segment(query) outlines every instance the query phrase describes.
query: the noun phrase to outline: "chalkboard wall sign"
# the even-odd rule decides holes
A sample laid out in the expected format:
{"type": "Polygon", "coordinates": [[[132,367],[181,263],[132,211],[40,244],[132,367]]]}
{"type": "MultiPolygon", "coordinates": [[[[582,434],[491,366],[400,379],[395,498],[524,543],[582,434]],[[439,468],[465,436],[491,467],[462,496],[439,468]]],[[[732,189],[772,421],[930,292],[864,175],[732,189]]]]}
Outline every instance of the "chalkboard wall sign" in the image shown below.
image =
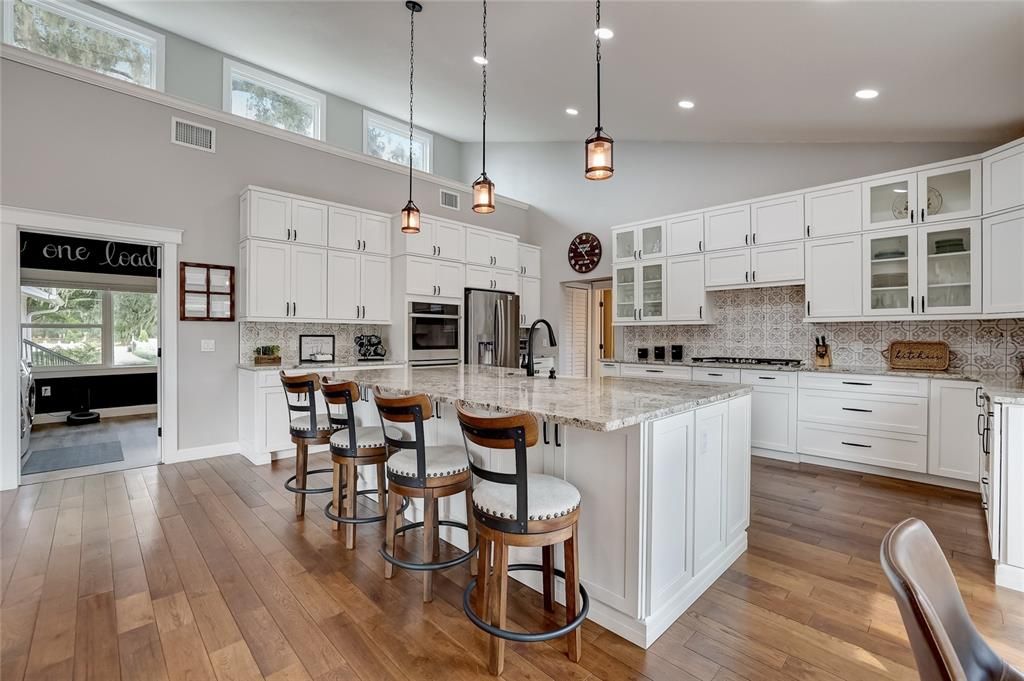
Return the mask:
{"type": "Polygon", "coordinates": [[[158,263],[160,250],[155,246],[28,232],[22,231],[20,235],[20,267],[26,268],[121,275],[159,277],[158,263]]]}

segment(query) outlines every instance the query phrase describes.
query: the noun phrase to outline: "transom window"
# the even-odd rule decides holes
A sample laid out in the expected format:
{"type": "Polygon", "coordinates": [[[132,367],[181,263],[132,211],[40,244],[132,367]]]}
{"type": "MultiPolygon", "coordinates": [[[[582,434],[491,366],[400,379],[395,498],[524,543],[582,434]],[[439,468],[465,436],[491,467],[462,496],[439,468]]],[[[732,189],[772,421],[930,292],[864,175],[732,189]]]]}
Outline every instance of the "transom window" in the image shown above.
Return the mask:
{"type": "MultiPolygon", "coordinates": [[[[409,128],[407,124],[392,118],[364,110],[364,153],[379,158],[406,166],[409,164],[409,128]]],[[[425,172],[432,172],[432,152],[433,136],[414,128],[412,151],[413,168],[425,172]]]]}
{"type": "Polygon", "coordinates": [[[70,0],[4,0],[4,42],[57,60],[142,86],[162,90],[164,74],[164,36],[131,22],[88,5],[70,0]]]}
{"type": "Polygon", "coordinates": [[[225,58],[224,63],[224,110],[242,117],[320,140],[324,140],[326,97],[321,93],[261,70],[225,58]]]}

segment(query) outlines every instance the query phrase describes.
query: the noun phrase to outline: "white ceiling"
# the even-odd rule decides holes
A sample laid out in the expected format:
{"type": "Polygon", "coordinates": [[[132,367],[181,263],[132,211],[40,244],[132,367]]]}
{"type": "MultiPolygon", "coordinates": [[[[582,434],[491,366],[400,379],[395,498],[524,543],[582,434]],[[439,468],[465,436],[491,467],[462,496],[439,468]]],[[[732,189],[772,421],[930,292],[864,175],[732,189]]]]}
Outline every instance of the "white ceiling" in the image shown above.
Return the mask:
{"type": "MultiPolygon", "coordinates": [[[[616,33],[603,47],[603,116],[606,129],[615,139],[699,141],[999,141],[1024,130],[1024,1],[897,2],[829,1],[797,2],[606,2],[602,5],[603,23],[616,33]],[[853,91],[869,86],[882,92],[872,101],[854,100],[853,91]],[[682,97],[697,102],[695,108],[684,112],[675,105],[682,97]]],[[[344,2],[104,0],[122,12],[324,90],[404,119],[408,110],[408,15],[402,0],[344,2]]],[[[488,138],[494,141],[581,140],[594,126],[593,4],[589,2],[530,2],[493,0],[489,3],[488,138]],[[563,112],[570,105],[581,112],[575,120],[563,112]]],[[[462,141],[480,140],[480,71],[470,58],[480,52],[480,2],[426,1],[416,23],[416,124],[462,141]]]]}

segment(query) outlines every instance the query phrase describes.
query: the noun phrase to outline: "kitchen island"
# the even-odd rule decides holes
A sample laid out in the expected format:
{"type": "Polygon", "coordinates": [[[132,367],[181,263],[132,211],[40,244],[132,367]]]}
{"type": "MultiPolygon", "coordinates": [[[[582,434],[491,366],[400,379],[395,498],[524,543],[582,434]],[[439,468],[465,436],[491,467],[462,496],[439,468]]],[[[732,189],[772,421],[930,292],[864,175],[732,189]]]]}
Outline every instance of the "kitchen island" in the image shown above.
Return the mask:
{"type": "MultiPolygon", "coordinates": [[[[744,385],[620,378],[566,378],[526,377],[522,371],[491,367],[461,366],[331,372],[332,378],[354,380],[367,389],[375,385],[390,393],[427,393],[435,403],[435,418],[424,426],[428,444],[460,444],[464,443],[453,404],[460,399],[482,409],[527,411],[535,415],[541,425],[541,438],[529,455],[531,471],[559,476],[581,490],[580,541],[581,579],[591,598],[590,619],[647,649],[746,549],[749,517],[750,446],[750,388],[744,385]]],[[[515,458],[506,451],[476,450],[494,469],[510,471],[515,458]]],[[[441,504],[441,515],[464,521],[464,501],[454,496],[441,504]]],[[[538,549],[512,550],[511,562],[541,562],[538,549]]],[[[370,402],[363,402],[356,411],[362,423],[376,422],[378,417],[370,402]]],[[[464,531],[441,535],[459,548],[466,548],[464,531]]],[[[523,582],[540,591],[535,573],[516,573],[523,582]]],[[[555,596],[564,603],[564,590],[559,582],[555,596]]],[[[412,506],[410,516],[419,521],[419,508],[412,506]]]]}

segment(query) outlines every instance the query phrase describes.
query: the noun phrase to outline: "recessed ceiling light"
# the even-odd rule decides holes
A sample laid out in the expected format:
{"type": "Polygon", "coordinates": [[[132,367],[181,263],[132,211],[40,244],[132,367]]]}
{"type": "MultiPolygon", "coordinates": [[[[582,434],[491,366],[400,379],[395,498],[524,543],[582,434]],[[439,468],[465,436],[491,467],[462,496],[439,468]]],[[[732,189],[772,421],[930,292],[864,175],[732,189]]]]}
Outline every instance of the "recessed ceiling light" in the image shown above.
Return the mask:
{"type": "Polygon", "coordinates": [[[862,89],[855,92],[855,96],[860,99],[873,99],[879,96],[879,91],[872,89],[862,89]]]}
{"type": "Polygon", "coordinates": [[[693,109],[695,105],[693,101],[687,100],[682,100],[678,102],[678,106],[683,109],[693,109]]]}
{"type": "Polygon", "coordinates": [[[488,61],[485,57],[477,55],[473,57],[473,60],[476,64],[481,65],[487,65],[488,61]]]}
{"type": "Polygon", "coordinates": [[[602,27],[594,30],[594,34],[601,40],[606,40],[610,39],[614,37],[614,33],[610,28],[602,27]]]}
{"type": "Polygon", "coordinates": [[[571,116],[575,116],[579,114],[578,110],[570,107],[565,109],[565,113],[571,116]]]}

